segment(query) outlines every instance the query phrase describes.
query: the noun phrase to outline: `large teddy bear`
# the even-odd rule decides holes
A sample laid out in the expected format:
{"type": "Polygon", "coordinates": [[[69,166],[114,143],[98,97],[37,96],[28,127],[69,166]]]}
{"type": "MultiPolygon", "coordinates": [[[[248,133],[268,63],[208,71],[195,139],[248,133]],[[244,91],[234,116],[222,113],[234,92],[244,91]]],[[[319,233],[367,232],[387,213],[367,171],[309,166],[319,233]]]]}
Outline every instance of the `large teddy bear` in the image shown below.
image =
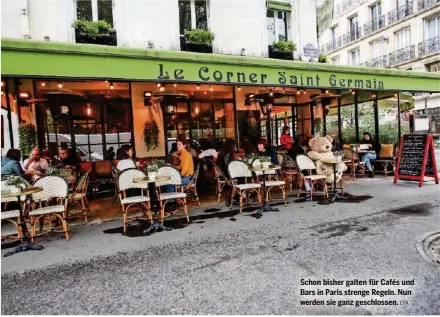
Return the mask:
{"type": "MultiPolygon", "coordinates": [[[[326,160],[335,160],[336,158],[332,152],[332,146],[333,138],[328,135],[324,137],[315,137],[309,140],[309,144],[311,151],[307,152],[307,155],[315,162],[316,166],[316,171],[318,175],[326,175],[326,182],[332,184],[333,184],[334,180],[334,165],[330,164],[325,164],[321,161],[326,160]]],[[[347,170],[347,166],[342,162],[338,164],[337,163],[336,182],[338,182],[341,180],[343,172],[347,170]]]]}

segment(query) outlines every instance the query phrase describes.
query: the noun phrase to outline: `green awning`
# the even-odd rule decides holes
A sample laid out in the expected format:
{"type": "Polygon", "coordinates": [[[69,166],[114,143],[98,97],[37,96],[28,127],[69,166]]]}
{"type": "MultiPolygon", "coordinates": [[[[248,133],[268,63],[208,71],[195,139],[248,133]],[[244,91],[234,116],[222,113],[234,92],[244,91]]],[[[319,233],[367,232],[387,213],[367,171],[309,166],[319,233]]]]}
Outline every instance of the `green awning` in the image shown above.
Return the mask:
{"type": "Polygon", "coordinates": [[[275,1],[267,1],[267,8],[270,9],[286,11],[290,12],[292,9],[291,5],[292,4],[283,2],[275,1]]]}

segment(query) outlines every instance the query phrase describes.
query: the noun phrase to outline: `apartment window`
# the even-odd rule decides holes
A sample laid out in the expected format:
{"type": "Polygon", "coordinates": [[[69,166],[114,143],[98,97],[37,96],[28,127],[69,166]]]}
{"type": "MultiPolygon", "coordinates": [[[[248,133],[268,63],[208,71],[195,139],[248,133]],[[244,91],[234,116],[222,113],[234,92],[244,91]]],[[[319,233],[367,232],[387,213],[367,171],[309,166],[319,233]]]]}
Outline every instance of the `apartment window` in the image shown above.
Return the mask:
{"type": "Polygon", "coordinates": [[[381,17],[382,15],[381,3],[380,2],[374,5],[370,8],[371,12],[372,30],[374,31],[382,27],[381,17]]]}
{"type": "Polygon", "coordinates": [[[427,67],[427,71],[430,72],[440,72],[440,61],[426,65],[427,67]]]}
{"type": "Polygon", "coordinates": [[[425,20],[425,39],[427,40],[440,36],[440,16],[438,16],[429,20],[425,20]]]}
{"type": "Polygon", "coordinates": [[[289,12],[280,10],[268,9],[266,17],[267,22],[268,38],[268,42],[271,46],[271,44],[276,41],[287,41],[288,39],[287,31],[288,31],[287,21],[288,21],[289,12]]]}
{"type": "Polygon", "coordinates": [[[335,65],[339,65],[340,63],[340,56],[336,56],[331,58],[333,64],[335,65]]]}
{"type": "Polygon", "coordinates": [[[355,16],[349,19],[349,26],[351,38],[351,40],[354,40],[360,37],[358,23],[358,16],[355,16]]]}
{"type": "Polygon", "coordinates": [[[338,31],[338,26],[336,26],[331,29],[331,37],[333,45],[336,46],[336,41],[338,36],[339,30],[338,31]]]}
{"type": "Polygon", "coordinates": [[[375,41],[371,43],[371,55],[373,59],[385,55],[384,50],[384,46],[382,41],[375,41]]]}
{"type": "Polygon", "coordinates": [[[208,25],[207,0],[179,0],[179,16],[180,34],[183,35],[185,30],[198,29],[207,29],[208,25]]]}
{"type": "Polygon", "coordinates": [[[113,7],[113,2],[110,0],[76,0],[76,5],[77,19],[83,20],[94,21],[103,20],[113,26],[113,15],[112,11],[113,7]]]}
{"type": "Polygon", "coordinates": [[[396,33],[396,50],[398,50],[411,46],[411,39],[410,34],[411,36],[410,28],[407,28],[403,30],[396,33]]]}
{"type": "Polygon", "coordinates": [[[360,49],[356,49],[349,52],[349,59],[350,65],[354,66],[358,66],[360,63],[360,49]]]}

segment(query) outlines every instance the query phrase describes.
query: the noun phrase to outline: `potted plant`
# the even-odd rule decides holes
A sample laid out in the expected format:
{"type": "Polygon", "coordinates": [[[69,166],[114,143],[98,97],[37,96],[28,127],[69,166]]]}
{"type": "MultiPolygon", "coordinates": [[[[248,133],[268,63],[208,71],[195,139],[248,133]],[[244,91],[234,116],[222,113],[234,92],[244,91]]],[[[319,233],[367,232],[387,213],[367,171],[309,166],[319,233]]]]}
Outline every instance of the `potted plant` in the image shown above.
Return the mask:
{"type": "Polygon", "coordinates": [[[333,151],[333,155],[336,157],[336,161],[340,162],[344,156],[344,152],[342,151],[335,151],[334,153],[333,151]]]}
{"type": "Polygon", "coordinates": [[[75,29],[75,35],[77,43],[85,43],[94,44],[109,45],[116,46],[116,31],[112,28],[110,24],[103,20],[95,21],[79,20],[75,20],[72,25],[75,29]]]}
{"type": "Polygon", "coordinates": [[[259,159],[259,156],[255,154],[251,154],[244,156],[244,161],[247,165],[252,166],[253,162],[257,159],[259,159]]]}
{"type": "Polygon", "coordinates": [[[185,30],[185,41],[183,50],[202,53],[212,53],[212,42],[214,41],[215,37],[214,33],[209,30],[199,29],[194,29],[190,30],[185,30]]]}
{"type": "Polygon", "coordinates": [[[6,181],[6,185],[11,186],[10,191],[13,193],[20,192],[24,190],[28,185],[28,184],[25,179],[20,176],[12,175],[8,177],[6,181]]]}
{"type": "Polygon", "coordinates": [[[272,164],[271,161],[271,157],[265,156],[260,156],[260,158],[259,158],[262,165],[262,168],[267,169],[268,169],[271,164],[272,164]]]}
{"type": "Polygon", "coordinates": [[[323,54],[320,54],[318,58],[318,62],[321,63],[326,63],[327,61],[327,55],[323,54]]]}
{"type": "Polygon", "coordinates": [[[148,163],[147,164],[147,170],[149,179],[154,180],[156,179],[156,177],[158,169],[166,165],[164,160],[158,160],[154,159],[148,163]]]}
{"type": "Polygon", "coordinates": [[[148,151],[156,149],[159,145],[159,129],[157,124],[153,118],[152,120],[148,121],[144,124],[144,129],[143,133],[144,143],[148,151]]]}
{"type": "Polygon", "coordinates": [[[293,60],[293,52],[296,51],[296,44],[292,41],[274,41],[272,45],[269,46],[269,58],[281,59],[288,60],[293,60]]]}

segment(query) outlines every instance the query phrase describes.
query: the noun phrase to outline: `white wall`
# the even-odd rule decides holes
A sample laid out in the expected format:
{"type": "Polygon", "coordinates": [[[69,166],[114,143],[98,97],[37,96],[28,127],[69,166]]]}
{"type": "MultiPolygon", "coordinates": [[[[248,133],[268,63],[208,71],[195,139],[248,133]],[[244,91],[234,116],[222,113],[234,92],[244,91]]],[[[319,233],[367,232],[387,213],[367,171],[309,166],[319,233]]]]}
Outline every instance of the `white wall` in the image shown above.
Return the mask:
{"type": "Polygon", "coordinates": [[[215,34],[215,40],[213,46],[214,51],[218,53],[241,55],[241,48],[245,48],[245,56],[262,56],[267,55],[267,46],[266,7],[265,0],[210,0],[209,4],[210,10],[210,15],[208,20],[209,26],[215,34]]]}
{"type": "Polygon", "coordinates": [[[23,34],[29,34],[29,23],[27,15],[27,0],[1,0],[1,37],[19,38],[23,38],[23,34]]]}
{"type": "Polygon", "coordinates": [[[114,26],[117,32],[117,38],[118,46],[123,46],[147,48],[149,41],[153,42],[155,49],[180,50],[179,27],[179,21],[178,0],[116,0],[114,4],[113,12],[114,26]]]}
{"type": "Polygon", "coordinates": [[[319,48],[317,38],[316,15],[316,6],[314,0],[294,0],[292,5],[291,24],[292,28],[291,33],[293,37],[294,41],[297,45],[297,52],[294,56],[298,56],[298,54],[303,54],[303,47],[310,43],[314,45],[315,48],[319,48]]]}

